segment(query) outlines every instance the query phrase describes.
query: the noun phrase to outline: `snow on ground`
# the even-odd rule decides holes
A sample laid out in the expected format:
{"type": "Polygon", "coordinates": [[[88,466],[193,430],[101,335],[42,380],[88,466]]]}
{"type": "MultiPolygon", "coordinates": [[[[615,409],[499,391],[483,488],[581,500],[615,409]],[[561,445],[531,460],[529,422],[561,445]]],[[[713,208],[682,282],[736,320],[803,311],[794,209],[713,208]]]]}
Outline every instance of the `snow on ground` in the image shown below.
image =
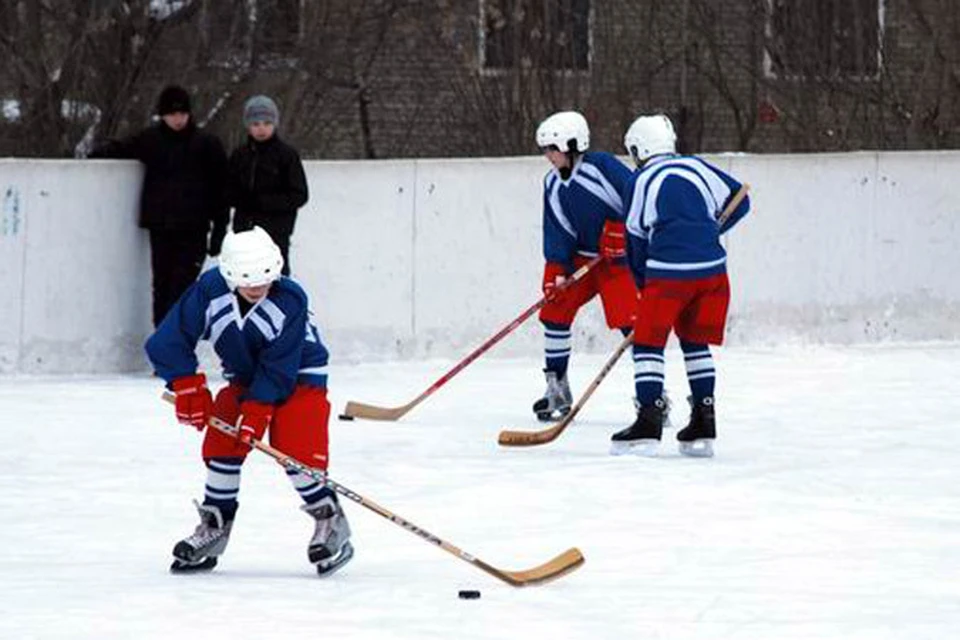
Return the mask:
{"type": "MultiPolygon", "coordinates": [[[[190,499],[201,496],[204,477],[197,433],[174,422],[172,409],[158,399],[161,385],[149,377],[0,378],[0,638],[396,638],[507,638],[912,639],[953,637],[960,622],[960,419],[960,344],[920,345],[721,350],[717,358],[719,370],[717,457],[709,461],[681,458],[668,431],[659,460],[607,456],[608,437],[632,420],[630,366],[625,357],[573,425],[553,445],[508,451],[495,444],[500,428],[539,428],[528,408],[543,388],[537,360],[480,359],[399,423],[331,422],[332,474],[341,483],[497,567],[515,569],[533,566],[573,545],[588,559],[581,569],[549,585],[513,589],[354,503],[345,502],[358,551],[352,563],[330,579],[316,579],[304,556],[312,526],[278,466],[254,452],[244,470],[239,515],[229,549],[214,573],[194,576],[169,575],[170,548],[197,523],[190,499]],[[481,589],[479,601],[457,600],[457,589],[481,589]]],[[[385,405],[406,403],[447,370],[451,361],[334,366],[331,381],[335,413],[350,399],[385,405]]],[[[668,382],[679,423],[686,389],[679,351],[668,351],[668,382]]],[[[573,355],[574,395],[583,389],[601,365],[604,356],[573,355]]]]}

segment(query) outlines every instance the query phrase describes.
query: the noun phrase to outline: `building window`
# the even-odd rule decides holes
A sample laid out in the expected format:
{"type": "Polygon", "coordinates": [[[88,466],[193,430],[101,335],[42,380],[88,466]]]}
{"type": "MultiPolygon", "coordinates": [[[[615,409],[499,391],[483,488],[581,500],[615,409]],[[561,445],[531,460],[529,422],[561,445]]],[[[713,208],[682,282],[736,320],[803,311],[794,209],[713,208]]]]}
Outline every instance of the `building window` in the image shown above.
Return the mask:
{"type": "Polygon", "coordinates": [[[884,0],[767,0],[768,7],[765,64],[767,76],[779,78],[838,79],[869,79],[878,77],[881,69],[884,7],[884,0]]]}
{"type": "Polygon", "coordinates": [[[204,18],[206,38],[211,60],[219,66],[231,66],[252,62],[257,67],[273,66],[294,60],[301,35],[301,0],[206,0],[204,18]]]}
{"type": "Polygon", "coordinates": [[[491,70],[503,70],[517,67],[574,71],[587,71],[590,63],[590,0],[480,0],[481,21],[481,68],[491,70]]]}

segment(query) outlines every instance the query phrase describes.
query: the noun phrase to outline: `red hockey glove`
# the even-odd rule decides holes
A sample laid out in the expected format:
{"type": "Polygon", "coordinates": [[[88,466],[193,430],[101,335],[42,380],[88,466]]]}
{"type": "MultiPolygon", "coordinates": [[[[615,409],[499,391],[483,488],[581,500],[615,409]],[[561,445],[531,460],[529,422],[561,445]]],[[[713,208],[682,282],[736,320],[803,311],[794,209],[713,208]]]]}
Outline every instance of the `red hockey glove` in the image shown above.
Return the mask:
{"type": "Polygon", "coordinates": [[[567,280],[566,270],[563,266],[557,263],[549,262],[545,264],[542,286],[544,296],[551,302],[559,303],[563,295],[563,291],[560,287],[567,280]]]}
{"type": "Polygon", "coordinates": [[[251,439],[262,439],[272,419],[273,405],[249,400],[241,404],[241,413],[237,422],[237,439],[246,444],[250,443],[251,439]]]}
{"type": "Polygon", "coordinates": [[[625,223],[607,220],[604,225],[603,231],[600,239],[599,246],[601,255],[613,264],[618,265],[625,264],[626,260],[626,230],[625,223]]]}
{"type": "Polygon", "coordinates": [[[178,378],[172,381],[171,387],[176,395],[175,408],[177,418],[180,423],[195,427],[199,432],[204,429],[212,412],[213,404],[212,395],[206,385],[205,375],[203,373],[178,378]]]}

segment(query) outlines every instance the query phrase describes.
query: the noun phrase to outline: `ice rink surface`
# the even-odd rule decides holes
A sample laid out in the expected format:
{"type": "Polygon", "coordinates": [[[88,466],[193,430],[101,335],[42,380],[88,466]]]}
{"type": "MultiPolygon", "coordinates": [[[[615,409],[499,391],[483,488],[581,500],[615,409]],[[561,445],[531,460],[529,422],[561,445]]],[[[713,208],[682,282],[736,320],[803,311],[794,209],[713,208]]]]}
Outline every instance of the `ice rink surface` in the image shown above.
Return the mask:
{"type": "MultiPolygon", "coordinates": [[[[917,344],[852,347],[729,348],[715,352],[719,372],[717,457],[705,461],[678,456],[672,431],[665,433],[660,459],[608,456],[609,435],[632,421],[631,365],[625,356],[573,425],[554,444],[507,451],[495,443],[500,428],[539,428],[528,407],[543,389],[538,360],[479,360],[398,423],[331,421],[331,474],[336,480],[490,564],[511,570],[531,567],[574,545],[584,551],[586,565],[552,584],[514,589],[354,503],[343,500],[354,530],[355,559],[339,573],[321,581],[306,562],[305,546],[313,527],[280,468],[263,455],[253,452],[244,471],[238,516],[228,551],[213,574],[176,577],[167,572],[172,544],[192,531],[198,519],[190,499],[201,498],[204,478],[197,433],[175,423],[172,408],[158,400],[162,384],[150,377],[5,377],[0,386],[0,638],[362,638],[815,639],[911,640],[957,638],[960,614],[960,344],[917,344]],[[479,589],[481,600],[457,600],[458,589],[479,589]]],[[[349,400],[394,406],[411,400],[454,363],[434,361],[333,366],[330,385],[335,413],[349,400]]],[[[686,386],[679,350],[669,349],[667,375],[676,423],[686,419],[686,386]]],[[[574,353],[571,376],[575,397],[584,389],[605,358],[574,353]]]]}

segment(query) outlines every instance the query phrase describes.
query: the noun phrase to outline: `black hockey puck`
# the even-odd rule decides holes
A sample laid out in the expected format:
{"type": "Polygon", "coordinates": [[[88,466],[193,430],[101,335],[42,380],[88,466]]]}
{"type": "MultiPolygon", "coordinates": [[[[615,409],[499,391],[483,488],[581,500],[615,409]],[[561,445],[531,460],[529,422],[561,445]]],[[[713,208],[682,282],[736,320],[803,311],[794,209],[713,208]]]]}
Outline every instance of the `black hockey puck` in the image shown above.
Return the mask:
{"type": "Polygon", "coordinates": [[[346,421],[353,421],[355,417],[345,414],[341,414],[338,416],[339,420],[346,421]]]}
{"type": "Polygon", "coordinates": [[[479,590],[461,590],[457,592],[460,599],[479,599],[481,594],[479,590]]]}

